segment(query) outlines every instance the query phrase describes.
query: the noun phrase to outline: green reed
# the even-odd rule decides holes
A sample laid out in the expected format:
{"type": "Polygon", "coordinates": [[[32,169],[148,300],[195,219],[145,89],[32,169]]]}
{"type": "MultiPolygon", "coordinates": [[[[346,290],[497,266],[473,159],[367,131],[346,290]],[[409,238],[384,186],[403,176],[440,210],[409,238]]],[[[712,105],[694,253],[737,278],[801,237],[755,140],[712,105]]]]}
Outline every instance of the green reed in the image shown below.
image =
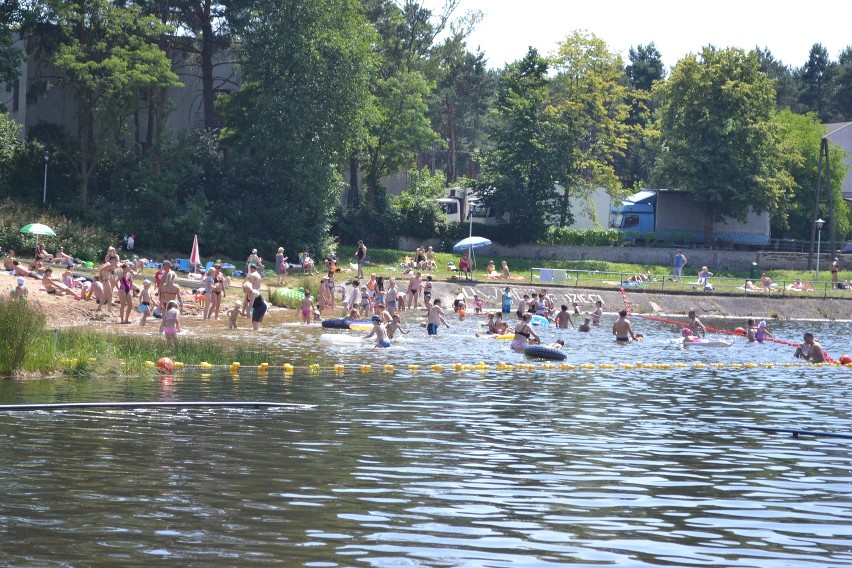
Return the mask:
{"type": "Polygon", "coordinates": [[[44,331],[45,316],[41,309],[25,300],[7,296],[0,296],[0,376],[10,376],[19,373],[24,366],[27,354],[34,339],[44,331]]]}
{"type": "Polygon", "coordinates": [[[146,337],[96,333],[89,330],[75,329],[60,330],[44,330],[31,341],[23,367],[27,372],[60,373],[82,376],[110,374],[138,374],[150,367],[145,362],[155,362],[163,356],[188,364],[208,363],[222,365],[237,361],[247,365],[257,365],[264,362],[270,362],[270,353],[238,344],[229,344],[215,340],[181,339],[176,344],[170,343],[159,337],[146,337]]]}

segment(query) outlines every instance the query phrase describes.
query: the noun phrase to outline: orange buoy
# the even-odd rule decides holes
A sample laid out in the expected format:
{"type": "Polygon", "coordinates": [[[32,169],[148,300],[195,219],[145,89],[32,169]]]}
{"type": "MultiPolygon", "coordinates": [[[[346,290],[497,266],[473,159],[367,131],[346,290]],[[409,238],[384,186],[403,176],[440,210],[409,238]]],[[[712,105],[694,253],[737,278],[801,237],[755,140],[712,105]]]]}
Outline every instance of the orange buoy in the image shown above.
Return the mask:
{"type": "Polygon", "coordinates": [[[747,334],[746,333],[745,329],[741,327],[737,327],[734,331],[734,334],[740,336],[744,336],[747,334]]]}
{"type": "Polygon", "coordinates": [[[844,365],[852,363],[852,357],[847,354],[843,354],[839,359],[839,362],[844,365]]]}
{"type": "Polygon", "coordinates": [[[158,360],[156,365],[159,372],[163,374],[172,373],[175,367],[174,361],[168,357],[163,357],[158,360]]]}

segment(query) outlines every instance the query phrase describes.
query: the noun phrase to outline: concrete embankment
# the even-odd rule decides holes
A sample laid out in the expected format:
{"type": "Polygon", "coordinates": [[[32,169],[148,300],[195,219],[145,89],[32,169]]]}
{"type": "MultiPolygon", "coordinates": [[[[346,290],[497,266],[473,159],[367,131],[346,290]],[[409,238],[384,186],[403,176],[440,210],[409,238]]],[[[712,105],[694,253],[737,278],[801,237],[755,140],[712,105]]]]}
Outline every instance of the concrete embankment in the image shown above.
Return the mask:
{"type": "MultiPolygon", "coordinates": [[[[712,317],[799,320],[852,320],[852,300],[812,298],[803,295],[799,297],[782,297],[769,293],[755,293],[746,297],[718,295],[711,293],[686,295],[654,293],[631,289],[622,294],[618,288],[608,289],[591,289],[568,287],[555,287],[551,285],[546,288],[558,305],[577,303],[581,312],[592,311],[596,300],[602,300],[605,312],[615,312],[624,307],[626,301],[632,312],[641,314],[685,316],[690,309],[695,309],[699,317],[712,317]]],[[[523,294],[536,294],[542,289],[521,281],[472,283],[460,281],[456,282],[438,282],[433,285],[434,297],[441,298],[445,306],[451,306],[454,298],[461,292],[466,296],[468,306],[472,308],[472,298],[475,293],[485,300],[485,310],[499,310],[501,303],[501,295],[506,286],[510,286],[514,310],[523,294]]]]}

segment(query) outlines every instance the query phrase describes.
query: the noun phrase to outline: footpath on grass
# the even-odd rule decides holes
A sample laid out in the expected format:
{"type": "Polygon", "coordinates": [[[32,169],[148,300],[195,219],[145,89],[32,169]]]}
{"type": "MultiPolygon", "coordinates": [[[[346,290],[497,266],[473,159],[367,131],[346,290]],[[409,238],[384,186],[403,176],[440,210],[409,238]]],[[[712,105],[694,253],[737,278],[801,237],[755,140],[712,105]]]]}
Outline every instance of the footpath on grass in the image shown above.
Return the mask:
{"type": "MultiPolygon", "coordinates": [[[[598,300],[602,300],[604,312],[614,313],[627,306],[631,313],[658,316],[685,316],[689,310],[694,309],[699,317],[720,317],[737,319],[824,320],[841,320],[852,321],[852,300],[841,299],[783,296],[760,291],[745,297],[735,296],[715,295],[711,292],[700,294],[664,294],[631,289],[625,289],[615,286],[611,289],[591,289],[545,285],[548,293],[553,297],[557,307],[564,303],[570,310],[575,302],[581,312],[591,311],[598,300]]],[[[483,299],[485,310],[500,310],[503,290],[509,285],[514,310],[524,294],[538,294],[543,287],[519,281],[491,282],[450,281],[446,282],[436,282],[433,286],[435,297],[439,297],[450,306],[458,294],[463,294],[468,306],[472,307],[474,293],[483,299]]]]}

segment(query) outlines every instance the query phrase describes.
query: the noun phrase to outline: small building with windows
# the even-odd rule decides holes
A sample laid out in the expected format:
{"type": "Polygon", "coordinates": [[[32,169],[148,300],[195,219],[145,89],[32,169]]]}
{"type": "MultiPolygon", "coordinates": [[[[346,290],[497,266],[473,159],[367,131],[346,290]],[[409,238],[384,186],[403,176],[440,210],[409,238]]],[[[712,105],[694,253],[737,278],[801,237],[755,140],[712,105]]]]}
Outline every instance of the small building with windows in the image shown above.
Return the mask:
{"type": "Polygon", "coordinates": [[[828,140],[840,146],[845,152],[845,162],[849,167],[846,177],[842,180],[831,180],[832,187],[840,183],[843,198],[848,201],[852,201],[852,122],[842,122],[840,123],[831,123],[823,125],[828,129],[825,136],[828,140]]]}

